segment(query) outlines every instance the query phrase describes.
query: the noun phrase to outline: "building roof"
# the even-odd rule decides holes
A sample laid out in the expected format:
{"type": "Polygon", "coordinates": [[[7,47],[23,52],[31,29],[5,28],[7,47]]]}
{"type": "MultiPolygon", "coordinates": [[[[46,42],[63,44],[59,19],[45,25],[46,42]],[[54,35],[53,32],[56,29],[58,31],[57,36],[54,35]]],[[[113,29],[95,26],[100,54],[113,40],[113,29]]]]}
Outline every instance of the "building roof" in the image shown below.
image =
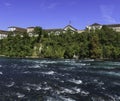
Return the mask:
{"type": "Polygon", "coordinates": [[[63,28],[63,29],[67,28],[71,28],[75,30],[76,31],[78,30],[71,25],[68,25],[63,28]]]}
{"type": "Polygon", "coordinates": [[[14,28],[25,29],[25,28],[15,26],[11,26],[7,28],[14,28]]]}
{"type": "Polygon", "coordinates": [[[27,27],[27,29],[36,28],[34,27],[27,27]]]}
{"type": "Polygon", "coordinates": [[[120,27],[120,24],[111,24],[103,25],[96,23],[93,24],[89,26],[101,26],[114,27],[120,27]]]}
{"type": "Polygon", "coordinates": [[[0,30],[0,34],[8,34],[8,31],[2,30],[0,30]]]}
{"type": "Polygon", "coordinates": [[[26,29],[24,28],[14,26],[11,26],[7,28],[15,28],[20,31],[26,31],[26,29]]]}
{"type": "Polygon", "coordinates": [[[101,26],[101,24],[95,23],[91,25],[89,26],[101,26]]]}

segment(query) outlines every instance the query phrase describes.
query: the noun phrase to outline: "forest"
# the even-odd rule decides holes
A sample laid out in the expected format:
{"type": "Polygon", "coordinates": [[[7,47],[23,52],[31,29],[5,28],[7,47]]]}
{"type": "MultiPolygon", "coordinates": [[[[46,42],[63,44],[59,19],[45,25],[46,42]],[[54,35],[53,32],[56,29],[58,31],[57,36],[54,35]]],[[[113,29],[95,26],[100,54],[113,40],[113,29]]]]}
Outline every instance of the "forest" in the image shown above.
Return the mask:
{"type": "Polygon", "coordinates": [[[80,33],[75,32],[69,29],[67,31],[63,32],[61,31],[57,36],[54,32],[50,34],[49,34],[44,30],[40,27],[36,27],[33,32],[33,36],[31,38],[28,33],[24,32],[10,32],[8,33],[8,37],[0,40],[0,56],[14,57],[23,58],[27,58],[25,57],[32,58],[60,58],[71,59],[75,58],[80,59],[120,59],[120,33],[113,30],[105,26],[103,26],[102,29],[91,30],[87,30],[87,28],[84,32],[80,33]]]}

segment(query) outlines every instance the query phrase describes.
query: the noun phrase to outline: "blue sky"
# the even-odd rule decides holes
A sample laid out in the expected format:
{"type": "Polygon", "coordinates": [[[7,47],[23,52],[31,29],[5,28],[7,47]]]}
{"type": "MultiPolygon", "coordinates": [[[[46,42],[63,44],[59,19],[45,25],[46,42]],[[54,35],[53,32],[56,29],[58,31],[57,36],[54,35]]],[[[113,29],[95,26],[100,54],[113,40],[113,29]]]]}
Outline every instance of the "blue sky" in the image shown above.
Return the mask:
{"type": "Polygon", "coordinates": [[[7,27],[12,26],[26,27],[33,26],[40,26],[47,29],[48,28],[62,28],[68,24],[69,24],[69,21],[71,21],[71,23],[75,28],[80,29],[84,29],[85,27],[86,26],[96,22],[99,23],[103,24],[107,24],[120,23],[120,0],[0,0],[0,29],[7,30],[7,27]]]}

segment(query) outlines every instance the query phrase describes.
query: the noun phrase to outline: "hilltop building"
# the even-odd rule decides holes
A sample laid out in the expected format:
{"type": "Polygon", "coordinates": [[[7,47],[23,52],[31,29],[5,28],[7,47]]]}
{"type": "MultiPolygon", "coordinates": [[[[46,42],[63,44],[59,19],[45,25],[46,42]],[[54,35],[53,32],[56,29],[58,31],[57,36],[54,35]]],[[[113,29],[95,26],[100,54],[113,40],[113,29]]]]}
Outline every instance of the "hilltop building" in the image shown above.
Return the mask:
{"type": "Polygon", "coordinates": [[[108,25],[104,25],[106,26],[110,28],[111,28],[117,32],[120,32],[120,24],[112,24],[108,25]]]}
{"type": "Polygon", "coordinates": [[[9,28],[8,26],[8,31],[13,31],[11,32],[15,31],[22,32],[26,32],[26,29],[24,28],[14,26],[10,26],[9,28]]]}
{"type": "Polygon", "coordinates": [[[27,27],[27,33],[32,33],[33,32],[35,27],[27,27]]]}
{"type": "Polygon", "coordinates": [[[77,32],[77,29],[70,25],[68,25],[64,27],[63,30],[68,31],[66,30],[71,30],[77,32]]]}
{"type": "Polygon", "coordinates": [[[86,27],[89,31],[90,30],[101,29],[102,27],[102,25],[97,23],[95,23],[86,27]]]}
{"type": "Polygon", "coordinates": [[[0,30],[0,39],[3,39],[7,37],[8,35],[8,31],[0,30]]]}
{"type": "Polygon", "coordinates": [[[68,25],[63,28],[51,29],[44,29],[49,35],[53,33],[56,35],[59,35],[61,32],[64,33],[68,30],[71,30],[73,34],[74,33],[79,31],[78,30],[72,26],[70,25],[68,25]]]}
{"type": "MultiPolygon", "coordinates": [[[[0,30],[0,39],[6,38],[7,37],[9,32],[26,32],[30,35],[29,36],[33,37],[31,36],[38,36],[33,34],[35,33],[33,33],[35,27],[31,27],[23,28],[14,26],[10,26],[9,28],[8,26],[8,31],[0,30]]],[[[63,28],[59,28],[53,29],[55,28],[51,29],[43,29],[47,34],[48,32],[48,36],[49,35],[53,33],[56,35],[59,35],[60,33],[64,33],[69,30],[73,33],[77,32],[80,33],[84,32],[86,30],[79,30],[74,27],[73,26],[69,24],[70,25],[68,25],[63,28]]],[[[110,28],[111,28],[117,32],[120,32],[120,24],[112,24],[104,25],[96,23],[93,24],[85,27],[89,30],[93,30],[100,29],[104,26],[106,26],[110,28]]]]}
{"type": "Polygon", "coordinates": [[[86,27],[88,30],[93,30],[100,29],[104,26],[106,26],[116,31],[116,32],[120,32],[120,24],[113,24],[103,25],[96,23],[93,24],[86,27]]]}
{"type": "MultiPolygon", "coordinates": [[[[82,30],[78,30],[72,26],[70,25],[68,25],[63,28],[49,29],[42,29],[49,34],[49,35],[53,33],[56,35],[59,35],[60,33],[64,33],[68,30],[70,29],[73,33],[76,32],[80,32],[78,33],[84,32],[82,30]]],[[[27,27],[27,33],[31,36],[33,36],[33,32],[35,27],[27,27]]]]}

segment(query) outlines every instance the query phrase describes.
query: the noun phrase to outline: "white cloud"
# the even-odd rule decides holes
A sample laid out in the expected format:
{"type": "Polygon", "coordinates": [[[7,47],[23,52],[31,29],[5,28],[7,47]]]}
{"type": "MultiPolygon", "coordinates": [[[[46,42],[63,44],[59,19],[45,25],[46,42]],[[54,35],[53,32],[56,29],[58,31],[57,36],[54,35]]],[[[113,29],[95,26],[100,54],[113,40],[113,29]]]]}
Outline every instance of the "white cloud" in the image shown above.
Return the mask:
{"type": "Polygon", "coordinates": [[[52,9],[56,7],[57,5],[57,3],[53,3],[49,4],[47,8],[50,9],[52,9]]]}
{"type": "Polygon", "coordinates": [[[41,9],[45,9],[43,10],[50,9],[55,9],[53,8],[57,7],[58,3],[51,3],[53,2],[49,3],[43,2],[40,4],[41,9]]]}
{"type": "Polygon", "coordinates": [[[12,5],[11,3],[7,2],[5,2],[4,5],[8,7],[12,5]]]}
{"type": "Polygon", "coordinates": [[[102,18],[108,23],[116,23],[117,22],[115,18],[113,16],[114,10],[114,6],[112,5],[101,5],[100,8],[102,14],[102,18]]]}
{"type": "Polygon", "coordinates": [[[70,6],[74,6],[78,3],[76,1],[72,1],[68,3],[70,6]]]}

